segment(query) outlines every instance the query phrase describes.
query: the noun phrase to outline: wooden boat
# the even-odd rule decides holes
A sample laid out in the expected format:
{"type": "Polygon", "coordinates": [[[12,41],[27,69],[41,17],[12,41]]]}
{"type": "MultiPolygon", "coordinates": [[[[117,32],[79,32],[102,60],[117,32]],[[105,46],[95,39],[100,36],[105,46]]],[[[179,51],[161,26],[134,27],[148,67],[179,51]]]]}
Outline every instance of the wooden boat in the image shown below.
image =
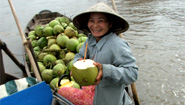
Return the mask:
{"type": "MultiPolygon", "coordinates": [[[[50,22],[52,20],[56,18],[57,17],[61,17],[66,15],[63,15],[57,12],[52,12],[48,10],[44,10],[42,11],[38,14],[35,15],[29,22],[26,27],[25,32],[25,36],[27,37],[29,32],[33,30],[34,30],[35,26],[39,25],[43,25],[43,26],[50,22]]],[[[135,105],[139,105],[139,103],[137,99],[135,99],[131,85],[128,85],[126,88],[126,90],[131,98],[133,102],[135,105]]],[[[30,71],[26,74],[29,76],[34,76],[34,74],[32,71],[31,73],[30,66],[29,62],[26,61],[26,54],[24,49],[23,48],[24,58],[24,63],[26,71],[30,71]]],[[[30,49],[32,52],[35,62],[37,62],[36,58],[34,54],[33,48],[31,46],[30,49]]],[[[71,103],[69,102],[65,99],[61,98],[64,100],[66,100],[65,103],[66,101],[69,105],[71,103]]],[[[37,66],[38,68],[38,65],[37,66]]]]}

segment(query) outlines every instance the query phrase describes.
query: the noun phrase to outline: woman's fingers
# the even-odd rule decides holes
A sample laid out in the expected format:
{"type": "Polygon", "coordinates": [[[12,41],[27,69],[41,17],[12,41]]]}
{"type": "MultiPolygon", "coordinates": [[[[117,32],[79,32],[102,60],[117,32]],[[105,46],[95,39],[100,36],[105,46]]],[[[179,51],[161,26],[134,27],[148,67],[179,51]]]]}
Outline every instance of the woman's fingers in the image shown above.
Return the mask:
{"type": "Polygon", "coordinates": [[[72,71],[70,71],[70,76],[72,76],[72,71]]]}
{"type": "Polygon", "coordinates": [[[79,59],[77,60],[79,61],[84,60],[81,58],[79,59]]]}
{"type": "Polygon", "coordinates": [[[98,74],[96,78],[96,82],[94,83],[95,85],[99,84],[99,83],[101,80],[103,76],[103,73],[102,64],[95,62],[94,61],[94,65],[98,67],[99,69],[99,70],[98,74]]]}

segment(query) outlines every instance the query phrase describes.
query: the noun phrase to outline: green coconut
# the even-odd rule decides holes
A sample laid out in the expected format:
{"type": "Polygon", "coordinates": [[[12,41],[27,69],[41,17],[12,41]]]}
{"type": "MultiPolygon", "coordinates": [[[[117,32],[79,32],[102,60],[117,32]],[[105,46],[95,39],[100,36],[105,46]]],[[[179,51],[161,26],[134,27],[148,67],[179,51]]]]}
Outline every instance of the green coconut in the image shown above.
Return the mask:
{"type": "Polygon", "coordinates": [[[66,23],[68,25],[70,22],[69,18],[68,18],[64,16],[63,16],[59,18],[59,22],[62,23],[66,23]]]}
{"type": "Polygon", "coordinates": [[[46,38],[47,37],[42,37],[37,41],[37,44],[42,50],[46,45],[47,47],[48,41],[46,38]]]}
{"type": "Polygon", "coordinates": [[[63,48],[67,47],[66,46],[67,41],[69,40],[68,36],[67,36],[63,34],[59,34],[56,39],[57,44],[63,48]]]}
{"type": "Polygon", "coordinates": [[[61,26],[65,29],[68,25],[69,24],[63,23],[61,23],[61,26]]]}
{"type": "Polygon", "coordinates": [[[69,39],[66,44],[66,48],[71,51],[74,52],[76,52],[76,47],[77,47],[79,43],[77,39],[73,38],[71,39],[69,39]]]}
{"type": "Polygon", "coordinates": [[[43,37],[43,31],[44,27],[40,25],[37,25],[34,30],[36,35],[40,37],[43,37]]]}
{"type": "Polygon", "coordinates": [[[30,39],[32,41],[36,39],[36,36],[32,34],[28,36],[27,39],[30,39]]]}
{"type": "Polygon", "coordinates": [[[44,56],[43,61],[43,62],[46,67],[52,68],[52,67],[57,59],[54,55],[50,54],[48,54],[44,56]]]}
{"type": "Polygon", "coordinates": [[[43,30],[43,34],[45,37],[50,36],[52,36],[54,32],[53,33],[53,28],[51,27],[45,27],[43,30]]]}
{"type": "Polygon", "coordinates": [[[88,36],[82,33],[79,33],[77,36],[78,38],[82,37],[86,37],[88,36]]]}
{"type": "Polygon", "coordinates": [[[45,23],[44,28],[46,27],[49,27],[49,23],[47,24],[46,25],[45,23]]]}
{"type": "Polygon", "coordinates": [[[43,61],[44,56],[48,54],[45,52],[43,52],[39,54],[38,57],[38,61],[43,61]]]}
{"type": "Polygon", "coordinates": [[[55,25],[59,25],[60,23],[60,22],[56,20],[53,20],[49,22],[49,26],[53,28],[55,25]]]}
{"type": "Polygon", "coordinates": [[[66,52],[65,59],[66,61],[70,61],[74,59],[75,55],[76,54],[72,52],[68,52],[67,54],[66,52]]]}
{"type": "Polygon", "coordinates": [[[31,40],[32,47],[36,47],[37,45],[37,41],[39,40],[33,40],[32,42],[31,40]]]}
{"type": "Polygon", "coordinates": [[[38,59],[38,54],[39,56],[40,51],[34,51],[35,58],[38,59]]]}
{"type": "Polygon", "coordinates": [[[50,82],[50,88],[54,90],[55,90],[57,83],[58,85],[59,78],[55,78],[51,80],[53,81],[50,82]]]}
{"type": "Polygon", "coordinates": [[[93,85],[95,83],[98,72],[98,68],[92,63],[95,61],[88,59],[86,59],[84,63],[84,60],[81,60],[74,63],[72,67],[72,74],[75,81],[77,83],[81,86],[86,86],[93,85]]]}
{"type": "Polygon", "coordinates": [[[57,44],[52,44],[49,49],[52,51],[60,51],[61,49],[59,45],[57,44]]]}
{"type": "Polygon", "coordinates": [[[70,38],[71,38],[76,36],[76,34],[75,30],[71,27],[67,26],[65,30],[64,29],[64,34],[70,38]]]}
{"type": "Polygon", "coordinates": [[[72,60],[70,61],[69,61],[66,63],[67,65],[66,69],[65,74],[69,75],[73,64],[73,60],[72,60]]]}
{"type": "Polygon", "coordinates": [[[54,78],[53,74],[53,70],[51,69],[45,69],[41,74],[42,78],[46,83],[50,83],[53,78],[54,78]]]}
{"type": "Polygon", "coordinates": [[[70,22],[68,26],[74,28],[72,29],[76,30],[78,29],[74,26],[73,22],[70,22]]]}
{"type": "Polygon", "coordinates": [[[48,48],[43,48],[43,50],[41,51],[48,53],[46,54],[51,54],[55,56],[56,56],[58,51],[54,50],[51,49],[47,47],[48,48]]]}
{"type": "Polygon", "coordinates": [[[40,51],[42,49],[38,46],[36,46],[32,49],[35,51],[40,51]]]}
{"type": "Polygon", "coordinates": [[[60,25],[55,25],[53,29],[54,34],[57,35],[63,32],[64,32],[64,28],[60,25]]]}
{"type": "Polygon", "coordinates": [[[76,48],[76,52],[79,53],[80,48],[83,46],[84,42],[80,43],[76,48]]]}
{"type": "Polygon", "coordinates": [[[65,51],[60,51],[58,55],[59,60],[60,59],[64,59],[66,54],[65,51]]]}
{"type": "Polygon", "coordinates": [[[60,22],[60,18],[62,17],[57,17],[54,19],[60,22]]]}
{"type": "Polygon", "coordinates": [[[28,35],[28,36],[31,35],[35,35],[35,31],[33,30],[29,32],[28,35]]]}
{"type": "Polygon", "coordinates": [[[78,39],[79,43],[84,42],[87,40],[87,37],[85,36],[86,37],[82,36],[84,37],[79,37],[78,39]]]}
{"type": "Polygon", "coordinates": [[[52,44],[56,44],[56,39],[48,39],[48,43],[47,45],[49,48],[52,44]]]}
{"type": "Polygon", "coordinates": [[[59,59],[55,61],[55,64],[61,64],[65,65],[64,61],[61,59],[59,59]]]}
{"type": "Polygon", "coordinates": [[[75,81],[73,77],[74,76],[69,76],[71,77],[71,81],[75,81]]]}
{"type": "Polygon", "coordinates": [[[79,89],[80,89],[80,85],[74,81],[70,81],[73,83],[73,87],[79,89]]]}
{"type": "Polygon", "coordinates": [[[42,73],[46,68],[42,62],[37,62],[39,67],[40,72],[42,73]]]}
{"type": "Polygon", "coordinates": [[[70,71],[72,70],[73,62],[73,60],[71,60],[68,64],[67,66],[70,71]]]}
{"type": "Polygon", "coordinates": [[[53,75],[56,77],[61,77],[64,73],[66,68],[65,65],[61,64],[56,64],[53,68],[53,75]]]}

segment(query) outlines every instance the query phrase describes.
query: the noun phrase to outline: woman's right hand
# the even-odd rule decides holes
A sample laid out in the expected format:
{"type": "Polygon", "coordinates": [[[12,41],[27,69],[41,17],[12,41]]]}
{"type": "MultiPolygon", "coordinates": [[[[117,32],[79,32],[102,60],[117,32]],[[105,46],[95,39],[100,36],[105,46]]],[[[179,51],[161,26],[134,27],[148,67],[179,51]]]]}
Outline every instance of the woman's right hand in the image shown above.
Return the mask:
{"type": "Polygon", "coordinates": [[[84,60],[82,59],[84,58],[80,58],[80,59],[77,60],[79,61],[84,60]]]}

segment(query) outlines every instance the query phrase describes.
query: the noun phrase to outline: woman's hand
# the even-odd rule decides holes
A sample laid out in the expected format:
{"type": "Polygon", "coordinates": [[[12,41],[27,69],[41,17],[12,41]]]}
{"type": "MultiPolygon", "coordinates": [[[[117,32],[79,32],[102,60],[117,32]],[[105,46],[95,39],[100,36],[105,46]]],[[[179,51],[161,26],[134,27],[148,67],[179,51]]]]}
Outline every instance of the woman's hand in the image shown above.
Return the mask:
{"type": "Polygon", "coordinates": [[[100,84],[99,83],[101,80],[103,76],[103,69],[102,64],[95,62],[94,61],[94,65],[98,67],[99,69],[99,70],[98,74],[96,78],[96,83],[95,81],[94,85],[100,84]]]}
{"type": "Polygon", "coordinates": [[[79,58],[78,61],[84,60],[83,59],[83,58],[79,58]]]}

